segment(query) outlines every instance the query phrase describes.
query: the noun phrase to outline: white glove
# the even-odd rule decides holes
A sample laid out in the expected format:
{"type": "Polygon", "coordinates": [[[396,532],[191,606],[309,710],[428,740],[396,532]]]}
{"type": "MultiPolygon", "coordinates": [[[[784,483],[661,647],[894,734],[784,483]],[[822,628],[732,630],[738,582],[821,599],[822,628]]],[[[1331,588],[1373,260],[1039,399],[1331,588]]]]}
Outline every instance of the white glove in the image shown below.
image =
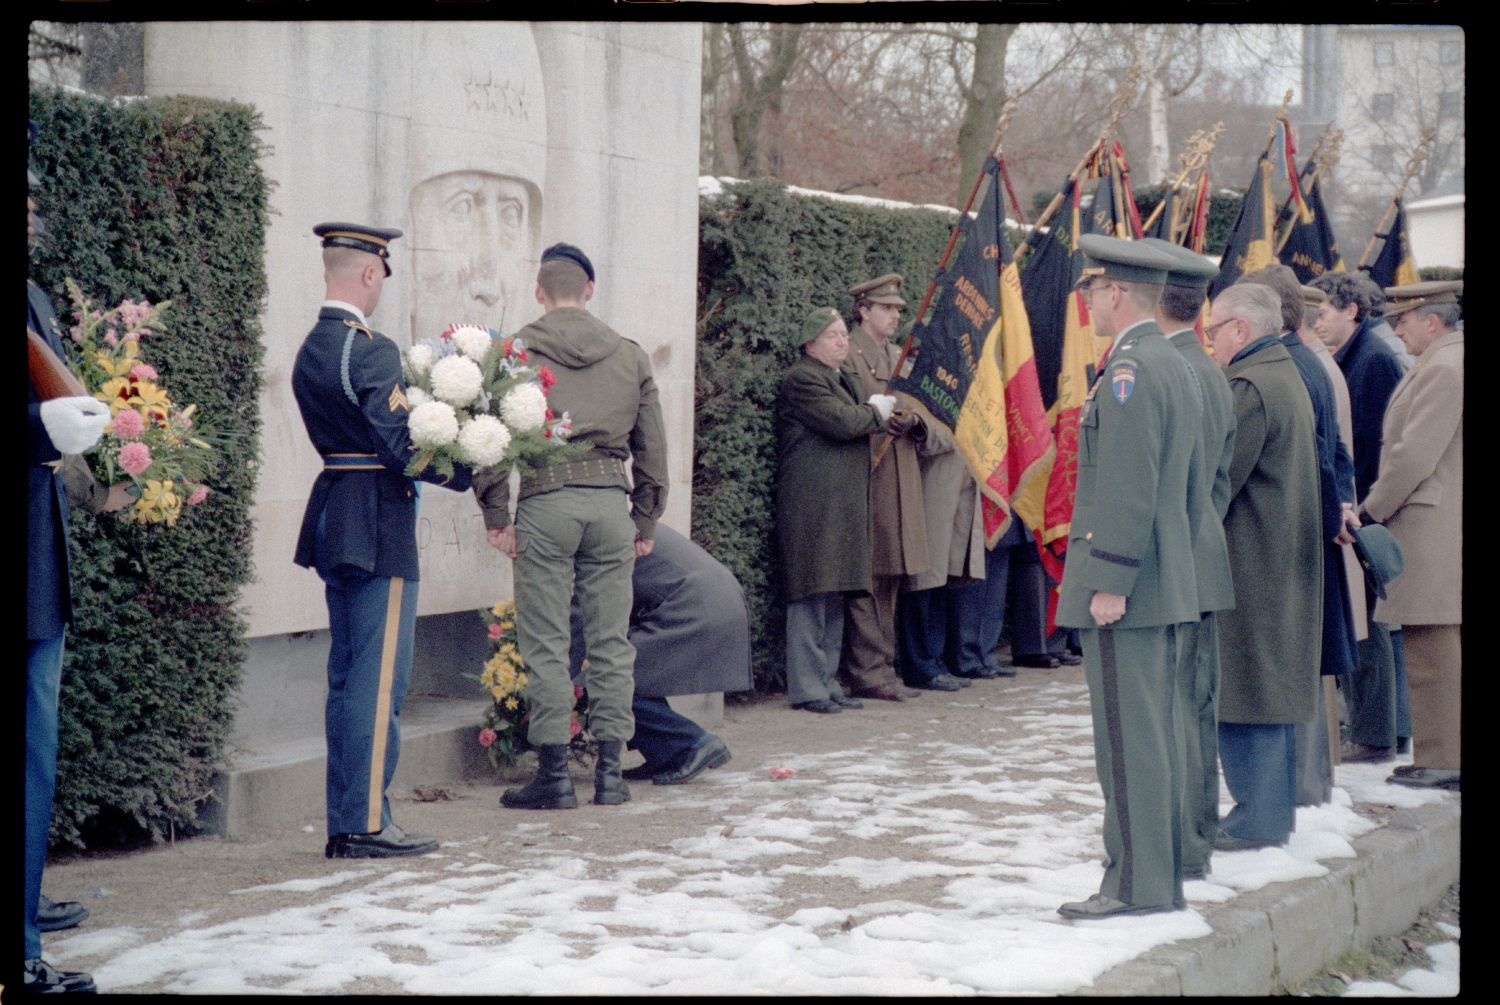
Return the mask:
{"type": "Polygon", "coordinates": [[[888,421],[895,407],[897,400],[893,395],[877,394],[870,395],[866,403],[876,408],[882,422],[888,421]]]}
{"type": "Polygon", "coordinates": [[[79,454],[96,445],[111,417],[109,406],[93,397],[83,396],[71,396],[52,399],[41,403],[39,412],[46,431],[54,447],[62,454],[79,454]]]}

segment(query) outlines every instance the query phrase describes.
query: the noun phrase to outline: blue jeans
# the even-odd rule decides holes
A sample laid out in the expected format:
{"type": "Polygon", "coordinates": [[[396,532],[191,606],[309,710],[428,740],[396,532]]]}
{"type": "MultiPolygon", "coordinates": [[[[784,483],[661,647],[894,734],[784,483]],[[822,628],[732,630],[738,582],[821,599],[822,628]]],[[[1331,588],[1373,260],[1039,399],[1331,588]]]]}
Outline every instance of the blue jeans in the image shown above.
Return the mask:
{"type": "Polygon", "coordinates": [[[1219,830],[1241,839],[1275,841],[1287,838],[1295,827],[1296,767],[1293,724],[1255,724],[1219,722],[1219,753],[1226,785],[1236,805],[1221,822],[1219,830]]]}
{"type": "Polygon", "coordinates": [[[58,711],[64,638],[60,635],[52,639],[28,640],[27,663],[24,836],[24,960],[41,956],[41,937],[36,922],[55,788],[59,730],[58,711]]]}
{"type": "Polygon", "coordinates": [[[693,721],[672,709],[666,698],[634,696],[632,705],[636,731],[627,746],[641,753],[648,764],[665,768],[672,766],[692,750],[706,742],[710,735],[693,721]]]}

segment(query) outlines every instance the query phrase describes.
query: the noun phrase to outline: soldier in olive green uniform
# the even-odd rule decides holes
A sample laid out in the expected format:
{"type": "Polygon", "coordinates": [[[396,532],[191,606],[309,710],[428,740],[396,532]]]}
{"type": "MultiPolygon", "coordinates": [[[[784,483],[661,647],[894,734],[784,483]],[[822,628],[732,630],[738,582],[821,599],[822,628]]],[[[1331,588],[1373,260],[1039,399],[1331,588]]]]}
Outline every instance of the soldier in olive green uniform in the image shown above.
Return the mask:
{"type": "Polygon", "coordinates": [[[1115,340],[1081,410],[1077,493],[1057,622],[1081,630],[1093,718],[1097,769],[1105,800],[1104,836],[1108,862],[1100,892],[1085,901],[1061,905],[1059,913],[1078,920],[1163,911],[1183,906],[1181,852],[1182,751],[1177,720],[1176,628],[1200,617],[1188,505],[1189,474],[1203,402],[1185,359],[1165,340],[1152,315],[1172,260],[1151,249],[1109,237],[1088,234],[1079,242],[1089,261],[1081,280],[1098,331],[1115,340]]]}
{"type": "Polygon", "coordinates": [[[557,380],[548,395],[553,411],[570,413],[575,431],[571,442],[589,444],[586,454],[521,474],[515,522],[510,522],[508,472],[491,468],[474,480],[490,542],[514,560],[518,643],[528,671],[529,742],[538,748],[539,772],[526,786],[504,791],[502,806],[533,809],[570,808],[577,805],[566,758],[573,695],[570,677],[570,605],[576,589],[590,663],[587,676],[593,734],[599,742],[593,802],[612,806],[630,799],[620,771],[621,746],[633,736],[632,698],[635,651],[628,639],[634,559],[650,553],[656,521],[664,510],[667,486],[665,433],[657,391],[645,351],[592,316],[585,308],[594,291],[594,268],[584,252],[568,244],[557,244],[543,251],[536,295],[548,312],[516,334],[528,352],[550,366],[557,380]],[[633,460],[629,479],[623,463],[633,460]]]}
{"type": "Polygon", "coordinates": [[[1220,270],[1205,258],[1172,243],[1148,237],[1140,242],[1175,259],[1155,315],[1169,343],[1187,359],[1205,403],[1193,458],[1188,499],[1201,618],[1177,627],[1179,723],[1184,751],[1182,854],[1184,879],[1205,877],[1218,828],[1219,786],[1217,704],[1220,670],[1217,612],[1236,606],[1223,523],[1230,500],[1230,465],[1233,455],[1235,418],[1233,398],[1225,375],[1204,349],[1193,326],[1202,309],[1208,286],[1220,270]]]}

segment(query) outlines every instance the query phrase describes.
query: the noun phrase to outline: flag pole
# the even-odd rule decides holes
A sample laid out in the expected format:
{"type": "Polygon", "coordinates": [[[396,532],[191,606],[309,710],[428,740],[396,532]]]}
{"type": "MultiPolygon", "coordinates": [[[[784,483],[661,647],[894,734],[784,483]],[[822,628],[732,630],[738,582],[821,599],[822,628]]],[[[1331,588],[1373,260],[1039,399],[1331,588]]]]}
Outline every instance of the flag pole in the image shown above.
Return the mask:
{"type": "Polygon", "coordinates": [[[1187,142],[1184,151],[1178,156],[1182,167],[1176,178],[1168,182],[1161,199],[1143,224],[1143,231],[1149,231],[1165,207],[1168,192],[1174,192],[1182,186],[1188,175],[1205,164],[1208,156],[1225,127],[1223,120],[1216,122],[1207,135],[1201,129],[1194,132],[1187,142]]]}
{"type": "MultiPolygon", "coordinates": [[[[916,325],[925,314],[938,285],[939,277],[945,269],[958,237],[962,226],[975,202],[987,175],[982,167],[975,180],[965,204],[951,230],[949,239],[919,307],[913,317],[912,329],[907,336],[892,370],[892,378],[887,378],[886,387],[891,379],[898,375],[912,348],[916,325]]],[[[997,123],[995,135],[986,157],[986,161],[992,158],[998,159],[1002,136],[1010,121],[1018,100],[1012,97],[1004,105],[997,123]]],[[[872,470],[880,465],[894,438],[887,432],[877,447],[872,463],[872,470]]]]}
{"type": "Polygon", "coordinates": [[[1144,73],[1140,64],[1133,64],[1125,82],[1117,93],[1111,104],[1109,116],[1096,141],[1087,150],[1076,166],[1068,175],[1062,190],[1057,193],[1040,214],[1027,240],[1016,252],[1017,262],[1032,246],[1032,239],[1048,222],[1061,205],[1068,182],[1076,181],[1097,153],[1105,148],[1109,137],[1134,102],[1139,80],[1144,73]]]}
{"type": "MultiPolygon", "coordinates": [[[[1307,176],[1305,190],[1310,192],[1321,178],[1322,173],[1336,165],[1339,160],[1343,131],[1335,129],[1328,137],[1327,150],[1323,149],[1325,138],[1321,135],[1306,163],[1314,168],[1307,176]]],[[[1275,245],[1275,252],[1278,257],[1290,238],[1296,226],[1295,214],[1275,245]]],[[[1291,204],[1293,197],[1289,195],[1278,216],[1285,213],[1291,204]]]]}
{"type": "Polygon", "coordinates": [[[1435,139],[1436,131],[1430,128],[1423,136],[1417,148],[1409,158],[1395,193],[1385,210],[1380,222],[1364,250],[1356,269],[1364,269],[1370,262],[1372,253],[1383,232],[1391,225],[1397,205],[1402,197],[1407,186],[1429,156],[1429,147],[1435,139]]]}

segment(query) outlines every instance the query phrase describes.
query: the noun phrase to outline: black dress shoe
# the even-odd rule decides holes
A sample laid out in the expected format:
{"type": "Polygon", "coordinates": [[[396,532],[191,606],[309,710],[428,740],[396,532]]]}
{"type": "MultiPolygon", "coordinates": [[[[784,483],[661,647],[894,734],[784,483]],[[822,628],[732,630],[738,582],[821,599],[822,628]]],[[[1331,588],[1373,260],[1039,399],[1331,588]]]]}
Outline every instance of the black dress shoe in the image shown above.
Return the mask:
{"type": "Polygon", "coordinates": [[[1066,651],[1054,655],[1054,657],[1061,666],[1078,666],[1082,664],[1082,660],[1081,656],[1065,650],[1066,651]]]}
{"type": "Polygon", "coordinates": [[[868,687],[856,688],[853,692],[853,697],[895,702],[901,702],[908,698],[920,696],[920,692],[914,689],[904,687],[900,688],[892,688],[882,685],[877,685],[868,687]]]}
{"type": "Polygon", "coordinates": [[[656,775],[652,780],[655,785],[671,785],[682,784],[690,781],[707,770],[719,767],[729,762],[731,758],[730,752],[722,740],[711,733],[707,742],[693,749],[688,756],[679,766],[656,775]]]}
{"type": "Polygon", "coordinates": [[[55,902],[41,894],[36,917],[37,925],[41,932],[53,932],[73,928],[89,917],[90,911],[79,902],[55,902]]]}
{"type": "Polygon", "coordinates": [[[831,700],[825,699],[819,699],[791,705],[792,709],[799,709],[822,714],[834,714],[839,713],[843,710],[838,704],[831,700]]]}
{"type": "Polygon", "coordinates": [[[39,958],[24,961],[23,972],[23,990],[29,994],[68,993],[91,994],[97,993],[97,988],[91,976],[84,972],[72,972],[59,970],[39,958]]]}
{"type": "Polygon", "coordinates": [[[1251,850],[1270,847],[1284,847],[1288,840],[1285,836],[1278,839],[1255,839],[1236,837],[1220,829],[1216,836],[1213,845],[1214,849],[1220,851],[1230,851],[1251,850]]]}
{"type": "Polygon", "coordinates": [[[1461,791],[1461,775],[1460,770],[1419,767],[1413,765],[1399,767],[1386,779],[1387,783],[1416,788],[1432,788],[1450,791],[1461,791]]]}
{"type": "Polygon", "coordinates": [[[1148,905],[1140,906],[1127,903],[1096,893],[1084,901],[1066,903],[1057,908],[1059,915],[1078,920],[1093,920],[1130,915],[1139,915],[1168,912],[1182,909],[1186,904],[1177,902],[1167,905],[1148,905]]]}
{"type": "Polygon", "coordinates": [[[831,700],[842,708],[849,709],[863,709],[863,703],[860,699],[841,693],[839,693],[831,696],[831,700]]]}
{"type": "Polygon", "coordinates": [[[385,858],[425,854],[437,850],[438,845],[436,839],[421,835],[408,835],[393,822],[381,831],[371,834],[355,833],[336,835],[330,838],[325,849],[325,858],[385,858]]]}
{"type": "Polygon", "coordinates": [[[640,781],[648,780],[669,768],[665,766],[647,761],[635,767],[621,770],[621,777],[627,780],[640,781]]]}
{"type": "Polygon", "coordinates": [[[963,679],[993,679],[1002,675],[999,667],[979,666],[981,667],[956,670],[951,675],[963,679]]]}
{"type": "Polygon", "coordinates": [[[912,682],[912,686],[919,689],[949,692],[954,692],[971,685],[972,682],[963,680],[950,674],[944,673],[925,680],[912,682]]]}
{"type": "Polygon", "coordinates": [[[1058,659],[1048,654],[1039,654],[1015,656],[1011,661],[1012,665],[1020,667],[1048,669],[1057,668],[1060,664],[1058,659]]]}

